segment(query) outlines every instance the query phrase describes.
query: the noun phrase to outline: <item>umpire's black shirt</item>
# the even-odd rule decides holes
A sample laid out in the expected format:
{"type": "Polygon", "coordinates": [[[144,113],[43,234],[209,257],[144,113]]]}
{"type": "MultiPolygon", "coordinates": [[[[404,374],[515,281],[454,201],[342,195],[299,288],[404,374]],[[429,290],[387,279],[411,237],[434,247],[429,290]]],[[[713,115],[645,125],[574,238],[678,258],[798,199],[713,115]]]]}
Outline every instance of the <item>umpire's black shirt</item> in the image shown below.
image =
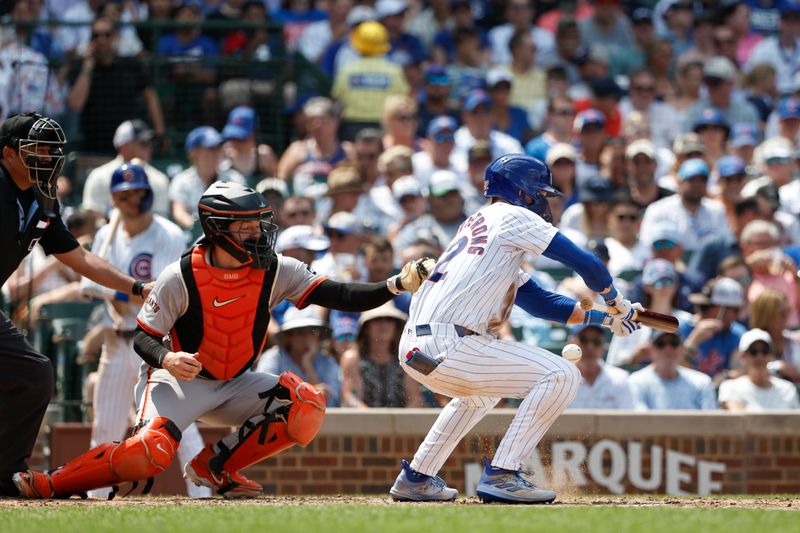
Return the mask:
{"type": "Polygon", "coordinates": [[[18,188],[5,167],[0,162],[0,285],[3,285],[38,242],[47,254],[69,252],[80,245],[67,229],[60,217],[58,203],[55,204],[55,213],[45,214],[36,200],[35,186],[23,191],[18,188]]]}

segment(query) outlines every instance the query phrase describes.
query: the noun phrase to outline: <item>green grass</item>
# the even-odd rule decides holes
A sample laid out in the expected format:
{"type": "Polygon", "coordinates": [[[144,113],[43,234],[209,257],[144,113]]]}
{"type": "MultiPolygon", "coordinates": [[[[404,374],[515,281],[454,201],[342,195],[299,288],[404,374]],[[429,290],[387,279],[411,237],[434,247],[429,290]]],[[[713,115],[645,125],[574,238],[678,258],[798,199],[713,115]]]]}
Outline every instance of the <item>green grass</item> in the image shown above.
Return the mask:
{"type": "Polygon", "coordinates": [[[454,533],[464,531],[477,531],[485,533],[535,531],[539,533],[550,533],[555,531],[673,533],[684,531],[703,533],[715,531],[768,532],[798,531],[800,514],[792,511],[758,509],[594,506],[537,507],[463,505],[421,506],[349,504],[327,505],[308,504],[298,505],[217,504],[211,505],[107,505],[93,503],[86,504],[0,508],[0,532],[39,532],[56,533],[110,531],[115,533],[228,532],[276,533],[373,532],[454,533]]]}

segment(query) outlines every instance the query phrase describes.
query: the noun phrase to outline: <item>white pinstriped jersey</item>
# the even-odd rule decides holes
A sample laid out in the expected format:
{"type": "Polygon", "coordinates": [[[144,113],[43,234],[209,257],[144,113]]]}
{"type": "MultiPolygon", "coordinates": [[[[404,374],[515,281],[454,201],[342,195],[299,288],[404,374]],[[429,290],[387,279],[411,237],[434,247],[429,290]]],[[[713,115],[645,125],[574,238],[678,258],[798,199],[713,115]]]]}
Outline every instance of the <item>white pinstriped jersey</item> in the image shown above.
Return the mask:
{"type": "MultiPolygon", "coordinates": [[[[186,247],[186,237],[182,230],[174,223],[158,215],[154,215],[152,223],[146,230],[132,237],[125,232],[123,222],[119,226],[106,258],[115,268],[137,280],[147,282],[155,279],[170,264],[179,259],[186,247]]],[[[136,318],[140,305],[128,305],[128,312],[122,316],[123,324],[113,325],[110,313],[106,310],[102,326],[131,330],[136,329],[136,318]]],[[[114,291],[101,286],[86,277],[81,282],[81,289],[96,294],[113,295],[114,291]]],[[[107,238],[110,227],[108,224],[99,229],[93,242],[92,252],[97,254],[107,238]]],[[[107,308],[112,304],[106,303],[107,308]]]]}
{"type": "Polygon", "coordinates": [[[412,299],[409,316],[409,324],[446,323],[456,324],[480,333],[495,333],[510,312],[518,288],[529,279],[521,269],[526,253],[537,257],[546,249],[558,230],[530,210],[502,202],[498,202],[482,208],[464,222],[437,263],[436,268],[412,299]]]}

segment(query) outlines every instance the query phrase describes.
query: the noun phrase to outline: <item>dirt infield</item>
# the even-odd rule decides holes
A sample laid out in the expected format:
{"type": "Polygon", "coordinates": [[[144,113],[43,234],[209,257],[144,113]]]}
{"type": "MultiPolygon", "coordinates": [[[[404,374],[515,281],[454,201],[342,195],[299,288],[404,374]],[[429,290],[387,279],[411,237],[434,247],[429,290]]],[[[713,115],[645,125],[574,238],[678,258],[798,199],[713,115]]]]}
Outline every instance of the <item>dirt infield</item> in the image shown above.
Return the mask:
{"type": "MultiPolygon", "coordinates": [[[[395,503],[389,497],[371,496],[341,496],[304,496],[264,497],[252,500],[195,499],[184,497],[137,497],[118,498],[112,501],[100,500],[83,500],[79,499],[38,501],[0,498],[0,508],[84,506],[167,506],[171,505],[188,506],[223,506],[240,505],[257,506],[348,505],[358,504],[376,506],[403,505],[425,506],[456,505],[483,505],[476,497],[461,498],[456,502],[448,504],[428,503],[395,503]]],[[[567,496],[560,498],[550,506],[571,507],[594,506],[643,507],[712,508],[767,509],[800,510],[800,495],[774,496],[729,496],[695,497],[638,496],[567,496]]]]}

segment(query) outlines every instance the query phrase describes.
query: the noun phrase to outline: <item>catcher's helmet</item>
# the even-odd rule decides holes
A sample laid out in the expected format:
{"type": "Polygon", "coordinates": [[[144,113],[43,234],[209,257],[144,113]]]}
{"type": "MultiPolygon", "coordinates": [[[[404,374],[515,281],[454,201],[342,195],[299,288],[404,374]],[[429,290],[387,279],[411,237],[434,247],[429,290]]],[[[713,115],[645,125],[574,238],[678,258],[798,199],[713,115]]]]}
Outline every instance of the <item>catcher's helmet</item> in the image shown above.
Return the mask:
{"type": "Polygon", "coordinates": [[[147,191],[139,206],[140,213],[146,213],[150,211],[153,201],[153,194],[146,172],[141,166],[131,163],[125,163],[115,170],[111,178],[110,191],[113,193],[128,190],[134,190],[143,189],[147,191]]]}
{"type": "Polygon", "coordinates": [[[272,222],[274,212],[262,195],[251,188],[237,183],[225,182],[215,182],[205,191],[198,204],[199,217],[204,234],[204,239],[218,246],[238,260],[255,268],[267,269],[277,238],[278,226],[272,222]],[[249,239],[242,242],[229,228],[234,221],[251,221],[256,220],[260,222],[260,235],[258,239],[249,239]]]}
{"type": "Polygon", "coordinates": [[[9,117],[0,128],[0,141],[3,147],[8,146],[16,150],[28,172],[28,179],[35,184],[43,197],[50,200],[56,200],[57,179],[64,164],[64,150],[66,139],[64,132],[60,125],[53,119],[32,112],[9,117]]]}
{"type": "Polygon", "coordinates": [[[548,222],[552,222],[552,217],[546,196],[562,196],[561,192],[554,188],[552,184],[552,175],[548,166],[543,162],[537,159],[526,155],[511,154],[499,157],[489,165],[485,173],[485,185],[484,196],[488,198],[493,197],[500,198],[512,204],[531,210],[548,222]],[[526,202],[526,196],[532,199],[531,203],[526,202]]]}

